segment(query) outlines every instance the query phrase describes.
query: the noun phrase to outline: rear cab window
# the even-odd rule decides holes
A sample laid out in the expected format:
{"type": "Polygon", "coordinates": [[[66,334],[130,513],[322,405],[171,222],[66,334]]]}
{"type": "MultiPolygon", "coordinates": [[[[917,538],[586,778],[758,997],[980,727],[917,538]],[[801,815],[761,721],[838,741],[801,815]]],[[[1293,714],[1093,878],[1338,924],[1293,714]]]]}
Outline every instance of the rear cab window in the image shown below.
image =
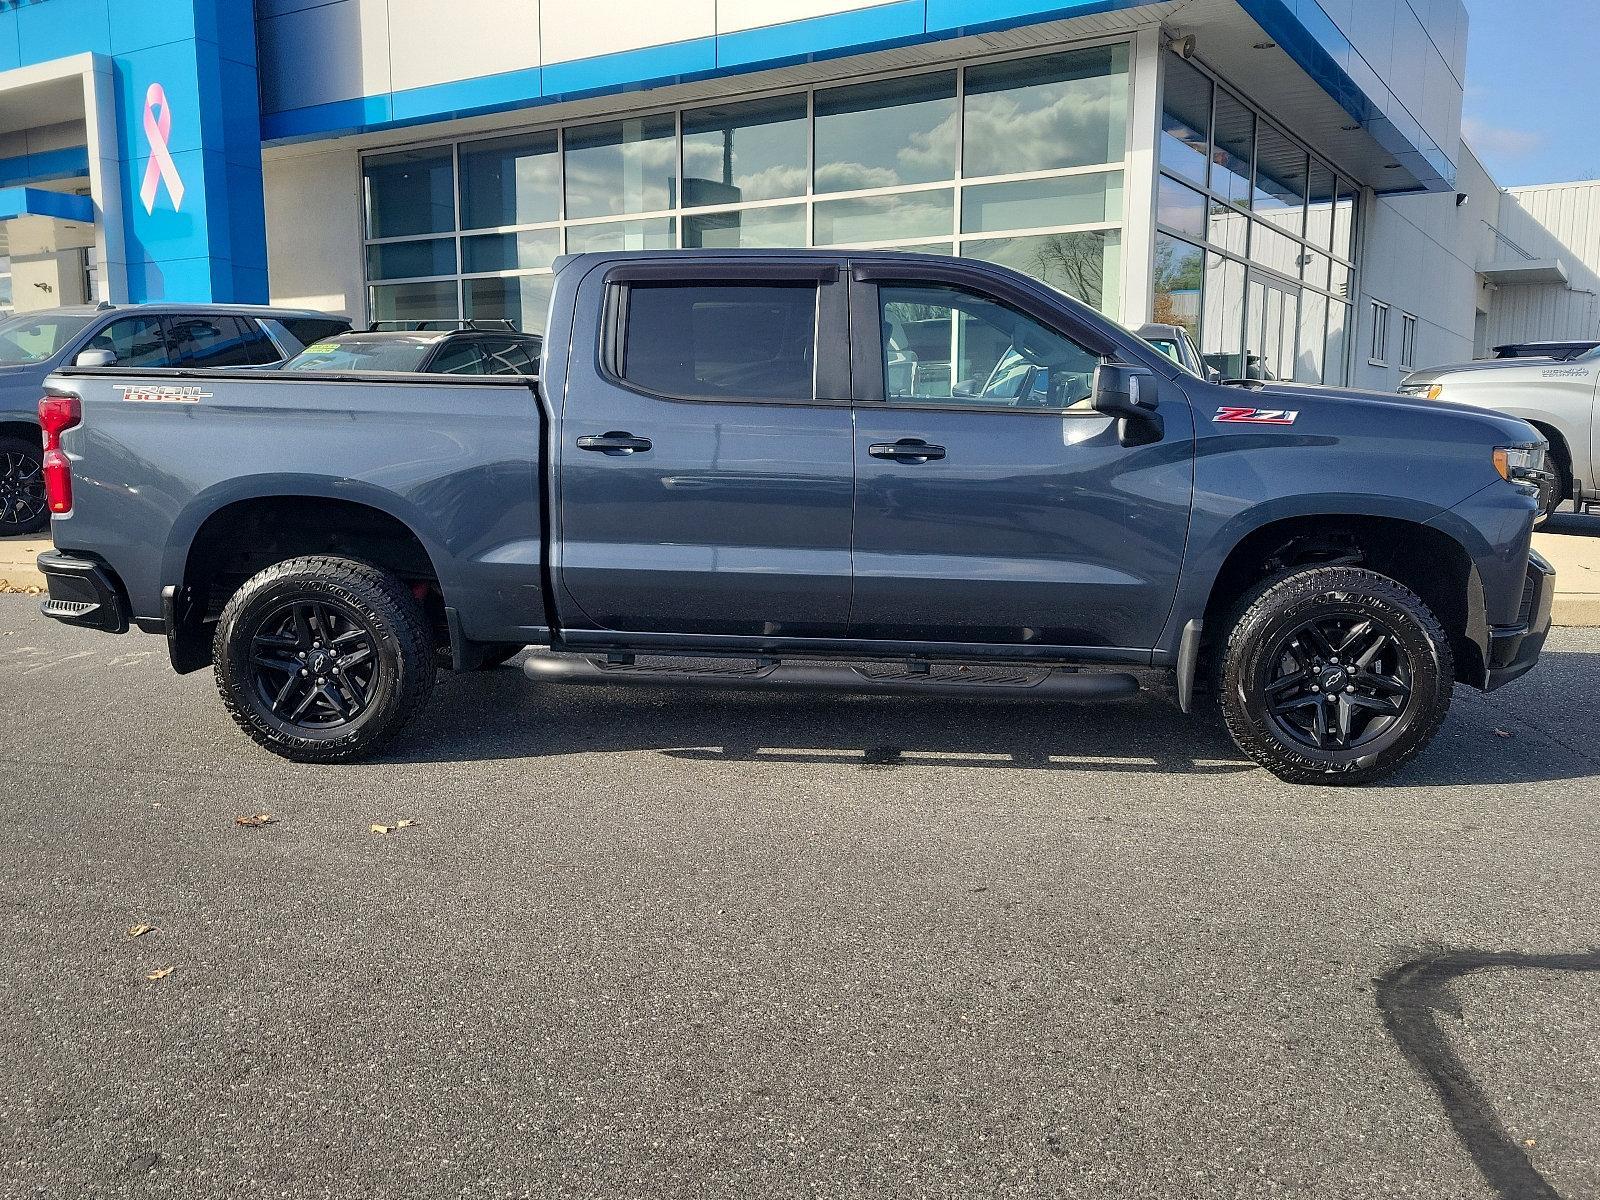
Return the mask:
{"type": "Polygon", "coordinates": [[[804,401],[816,398],[816,355],[819,287],[815,282],[708,280],[701,282],[638,282],[628,285],[624,306],[618,373],[624,382],[645,392],[682,398],[804,401]]]}

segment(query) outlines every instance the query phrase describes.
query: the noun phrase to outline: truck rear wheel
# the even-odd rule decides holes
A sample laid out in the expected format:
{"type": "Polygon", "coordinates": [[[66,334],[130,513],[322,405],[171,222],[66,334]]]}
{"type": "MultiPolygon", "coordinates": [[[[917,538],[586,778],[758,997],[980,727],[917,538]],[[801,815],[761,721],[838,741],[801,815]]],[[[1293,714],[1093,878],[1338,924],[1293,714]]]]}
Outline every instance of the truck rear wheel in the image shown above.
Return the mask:
{"type": "Polygon", "coordinates": [[[347,762],[371,754],[394,735],[429,698],[436,678],[432,640],[422,608],[405,583],[369,565],[341,558],[305,557],[278,563],[250,578],[226,604],[215,634],[215,676],[225,706],[239,727],[266,749],[296,762],[347,762]]]}
{"type": "Polygon", "coordinates": [[[1421,752],[1434,737],[1448,713],[1455,673],[1450,642],[1435,616],[1418,596],[1392,579],[1365,569],[1338,566],[1307,569],[1264,583],[1241,602],[1219,665],[1221,706],[1229,732],[1241,751],[1286,782],[1348,785],[1369,783],[1392,773],[1421,752]]]}

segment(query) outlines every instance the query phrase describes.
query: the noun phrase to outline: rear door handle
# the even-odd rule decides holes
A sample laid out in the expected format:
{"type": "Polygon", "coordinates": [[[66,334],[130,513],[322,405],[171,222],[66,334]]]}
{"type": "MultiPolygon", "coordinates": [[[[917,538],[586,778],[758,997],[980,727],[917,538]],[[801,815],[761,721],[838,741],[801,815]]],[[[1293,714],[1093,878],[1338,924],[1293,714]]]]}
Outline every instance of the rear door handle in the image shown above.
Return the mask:
{"type": "Polygon", "coordinates": [[[576,444],[579,449],[604,453],[614,456],[630,454],[652,450],[653,443],[648,438],[638,437],[626,432],[616,431],[610,431],[601,435],[588,435],[577,437],[576,444]]]}
{"type": "Polygon", "coordinates": [[[869,446],[868,452],[871,457],[892,460],[905,463],[919,463],[946,458],[946,449],[942,446],[930,444],[919,438],[905,438],[892,443],[874,443],[869,446]]]}

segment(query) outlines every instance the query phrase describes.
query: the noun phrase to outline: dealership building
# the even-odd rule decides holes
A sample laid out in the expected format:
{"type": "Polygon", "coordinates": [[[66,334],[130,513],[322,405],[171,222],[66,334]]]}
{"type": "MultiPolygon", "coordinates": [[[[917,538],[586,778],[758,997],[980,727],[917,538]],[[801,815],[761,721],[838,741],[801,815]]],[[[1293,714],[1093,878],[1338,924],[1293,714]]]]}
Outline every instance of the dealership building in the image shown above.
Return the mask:
{"type": "Polygon", "coordinates": [[[1281,378],[1393,387],[1405,367],[1473,356],[1497,341],[1600,335],[1600,188],[1503,193],[1460,140],[1468,16],[1459,0],[674,0],[9,0],[0,5],[0,229],[4,230],[3,306],[24,310],[89,299],[276,302],[317,307],[367,321],[502,320],[541,330],[555,257],[584,250],[822,246],[955,253],[1005,264],[1047,281],[1130,326],[1153,320],[1187,325],[1208,356],[1233,374],[1255,365],[1281,378]]]}

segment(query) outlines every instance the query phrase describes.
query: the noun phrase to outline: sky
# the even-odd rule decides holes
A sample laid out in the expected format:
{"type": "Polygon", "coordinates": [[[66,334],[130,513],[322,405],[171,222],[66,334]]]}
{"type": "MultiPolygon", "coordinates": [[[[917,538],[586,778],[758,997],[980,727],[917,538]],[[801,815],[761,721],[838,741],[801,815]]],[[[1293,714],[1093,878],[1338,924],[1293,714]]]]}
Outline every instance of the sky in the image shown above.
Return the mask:
{"type": "Polygon", "coordinates": [[[1465,0],[1470,19],[1469,52],[1463,135],[1500,185],[1508,187],[1600,178],[1600,0],[1465,0]]]}

